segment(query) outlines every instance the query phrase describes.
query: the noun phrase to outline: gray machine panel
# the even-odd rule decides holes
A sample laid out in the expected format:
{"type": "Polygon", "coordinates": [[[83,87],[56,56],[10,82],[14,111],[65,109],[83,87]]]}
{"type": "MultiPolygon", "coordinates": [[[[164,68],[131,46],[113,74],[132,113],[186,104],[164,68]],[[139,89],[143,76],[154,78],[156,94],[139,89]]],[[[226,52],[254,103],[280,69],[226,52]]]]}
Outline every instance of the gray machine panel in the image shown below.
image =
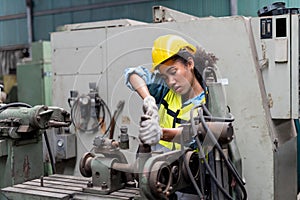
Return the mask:
{"type": "MultiPolygon", "coordinates": [[[[127,124],[131,143],[131,148],[128,154],[131,160],[134,156],[137,144],[136,138],[138,131],[139,118],[142,112],[141,108],[142,102],[139,97],[125,86],[123,72],[127,67],[143,65],[149,68],[151,67],[151,49],[154,39],[163,34],[177,34],[183,36],[190,42],[203,47],[208,51],[214,53],[219,59],[217,63],[221,77],[228,81],[225,87],[227,98],[227,103],[230,107],[235,119],[234,125],[237,142],[242,156],[244,176],[247,182],[248,199],[274,199],[274,171],[274,159],[273,155],[275,128],[272,122],[272,117],[291,118],[290,104],[291,100],[290,77],[291,71],[286,62],[279,62],[274,66],[270,66],[268,71],[261,74],[260,62],[262,55],[259,33],[259,20],[255,18],[250,22],[249,18],[236,16],[232,17],[217,18],[209,17],[191,21],[141,25],[135,26],[108,27],[96,29],[60,32],[52,33],[51,40],[54,52],[53,59],[54,83],[53,104],[60,106],[67,107],[67,98],[71,89],[76,89],[81,93],[88,93],[88,82],[94,81],[98,83],[100,96],[106,100],[110,109],[114,110],[119,100],[125,100],[125,107],[120,117],[117,121],[117,127],[127,124]],[[273,105],[271,112],[268,108],[267,93],[272,93],[273,105]],[[275,79],[279,75],[283,76],[282,84],[278,85],[275,79]],[[262,181],[258,181],[258,177],[263,177],[262,181]],[[282,105],[286,110],[279,109],[282,105]]],[[[92,147],[92,136],[81,137],[85,146],[92,147]]],[[[275,48],[275,44],[266,42],[269,50],[275,48]]],[[[267,52],[268,58],[272,61],[274,52],[267,52]]],[[[283,46],[286,42],[279,42],[279,47],[283,46]]],[[[85,152],[85,148],[77,151],[85,152]]],[[[297,101],[292,97],[292,102],[297,101]]],[[[118,127],[115,132],[118,134],[118,127]]],[[[297,79],[294,74],[293,79],[297,79]]]]}

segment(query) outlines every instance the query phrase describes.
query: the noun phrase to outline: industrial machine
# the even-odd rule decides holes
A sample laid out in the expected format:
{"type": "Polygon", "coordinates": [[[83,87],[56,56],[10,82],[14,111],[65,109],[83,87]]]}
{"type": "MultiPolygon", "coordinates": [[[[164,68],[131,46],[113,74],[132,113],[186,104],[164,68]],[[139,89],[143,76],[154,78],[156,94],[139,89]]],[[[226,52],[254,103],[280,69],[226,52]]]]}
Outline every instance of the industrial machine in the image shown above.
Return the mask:
{"type": "Polygon", "coordinates": [[[24,103],[11,103],[9,104],[1,104],[0,111],[0,169],[1,167],[0,176],[0,188],[6,187],[25,182],[25,181],[34,179],[44,175],[49,172],[44,170],[46,166],[49,166],[51,171],[51,163],[53,166],[53,162],[50,163],[50,159],[48,156],[48,164],[44,162],[42,136],[45,135],[45,139],[47,139],[46,132],[45,130],[51,128],[68,127],[71,122],[69,113],[65,110],[61,108],[53,106],[49,107],[42,105],[32,107],[28,104],[24,103]]]}
{"type": "Polygon", "coordinates": [[[73,175],[54,175],[33,180],[13,187],[3,188],[1,192],[10,197],[50,199],[146,199],[175,199],[175,194],[192,186],[196,189],[197,195],[214,199],[296,199],[298,191],[297,184],[297,128],[299,131],[299,32],[299,9],[284,8],[284,4],[276,4],[259,10],[259,17],[250,17],[234,16],[217,18],[213,17],[199,18],[160,6],[153,7],[153,23],[145,23],[127,19],[78,24],[65,25],[62,31],[51,33],[53,77],[53,104],[65,108],[80,106],[71,116],[77,116],[75,123],[70,128],[70,132],[76,134],[77,146],[77,157],[73,175]],[[125,87],[123,72],[128,67],[141,65],[151,68],[151,50],[154,39],[165,34],[177,34],[215,54],[218,60],[215,71],[219,78],[210,85],[213,91],[225,91],[226,96],[218,96],[219,92],[212,92],[214,107],[208,109],[212,114],[210,118],[202,114],[206,107],[195,108],[198,114],[185,127],[187,138],[179,138],[179,143],[192,138],[199,138],[199,146],[206,144],[204,138],[209,138],[214,149],[211,154],[191,151],[188,147],[166,153],[153,152],[146,146],[141,147],[137,138],[142,102],[139,97],[125,87]],[[116,110],[112,116],[104,118],[103,111],[107,107],[103,106],[98,113],[95,108],[104,102],[109,110],[116,110]],[[220,110],[235,114],[234,122],[226,115],[218,115],[220,110]],[[216,182],[213,177],[209,169],[214,170],[216,182]],[[85,105],[93,105],[92,109],[86,109],[85,105]],[[79,116],[85,112],[89,118],[79,116]],[[215,137],[216,132],[225,137],[215,137]],[[223,140],[213,141],[218,138],[223,140]]]}
{"type": "MultiPolygon", "coordinates": [[[[93,139],[93,148],[81,156],[79,167],[81,175],[90,179],[60,175],[45,177],[1,189],[3,194],[8,199],[20,198],[25,199],[39,198],[50,199],[84,199],[88,198],[103,199],[111,198],[116,199],[177,199],[176,192],[193,193],[198,195],[200,199],[247,199],[247,193],[244,186],[245,184],[241,176],[241,168],[237,147],[234,142],[234,132],[232,124],[234,117],[228,113],[228,118],[212,115],[204,105],[199,105],[191,110],[191,116],[197,111],[191,122],[183,125],[182,133],[173,141],[182,145],[180,150],[175,150],[167,152],[152,151],[150,146],[140,142],[136,160],[127,161],[126,155],[122,150],[130,149],[128,130],[126,126],[122,126],[118,141],[114,139],[113,132],[107,133],[113,129],[113,124],[109,125],[107,130],[93,139]],[[198,146],[197,151],[190,148],[190,144],[194,139],[198,146]],[[75,190],[71,187],[74,182],[81,190],[75,190]],[[125,197],[117,196],[117,194],[127,193],[125,197]],[[234,167],[238,164],[238,168],[234,167]]],[[[74,127],[86,133],[90,131],[97,133],[105,120],[105,109],[109,112],[105,103],[98,94],[95,84],[91,82],[89,95],[78,95],[77,91],[72,91],[69,101],[72,108],[71,114],[74,127]]],[[[211,91],[219,89],[221,85],[214,81],[209,81],[208,85],[211,91]]],[[[215,105],[220,99],[210,98],[211,106],[215,105]]],[[[216,113],[221,114],[220,109],[216,113]]]]}

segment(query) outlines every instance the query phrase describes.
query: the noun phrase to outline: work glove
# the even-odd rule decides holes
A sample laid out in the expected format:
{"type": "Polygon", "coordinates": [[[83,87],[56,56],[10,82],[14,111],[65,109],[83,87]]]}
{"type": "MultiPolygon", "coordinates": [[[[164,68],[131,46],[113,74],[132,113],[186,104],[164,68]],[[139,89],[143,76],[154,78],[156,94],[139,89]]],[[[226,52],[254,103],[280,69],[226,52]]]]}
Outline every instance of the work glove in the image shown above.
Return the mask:
{"type": "Polygon", "coordinates": [[[144,98],[143,107],[143,111],[145,115],[157,117],[158,119],[158,108],[156,104],[156,102],[154,98],[155,97],[149,96],[148,96],[144,98]]]}
{"type": "Polygon", "coordinates": [[[154,145],[158,143],[160,139],[162,134],[162,130],[159,124],[158,109],[156,105],[155,100],[152,96],[149,96],[144,99],[143,109],[144,113],[141,117],[140,127],[139,132],[139,139],[145,144],[154,145]]]}

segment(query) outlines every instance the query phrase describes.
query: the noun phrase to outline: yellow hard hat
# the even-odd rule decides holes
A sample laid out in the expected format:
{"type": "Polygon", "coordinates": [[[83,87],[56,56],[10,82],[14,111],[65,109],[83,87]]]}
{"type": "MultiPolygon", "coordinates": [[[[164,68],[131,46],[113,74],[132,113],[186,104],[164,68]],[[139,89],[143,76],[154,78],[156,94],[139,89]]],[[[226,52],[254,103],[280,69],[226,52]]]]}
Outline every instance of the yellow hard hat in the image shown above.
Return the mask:
{"type": "Polygon", "coordinates": [[[151,70],[154,71],[157,67],[157,66],[161,64],[178,53],[181,50],[186,48],[191,50],[192,52],[196,52],[196,48],[181,37],[176,35],[172,35],[168,34],[170,35],[166,35],[158,37],[154,42],[152,50],[152,59],[153,63],[152,68],[151,70]]]}

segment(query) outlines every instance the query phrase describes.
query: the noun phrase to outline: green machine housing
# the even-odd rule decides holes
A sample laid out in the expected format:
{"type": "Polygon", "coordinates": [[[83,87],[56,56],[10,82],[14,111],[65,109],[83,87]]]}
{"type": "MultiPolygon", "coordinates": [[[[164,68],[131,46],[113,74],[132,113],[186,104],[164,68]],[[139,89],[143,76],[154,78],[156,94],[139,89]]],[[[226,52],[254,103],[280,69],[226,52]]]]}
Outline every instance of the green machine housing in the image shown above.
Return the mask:
{"type": "Polygon", "coordinates": [[[51,46],[49,41],[41,41],[32,43],[31,50],[31,55],[32,55],[30,59],[24,60],[18,64],[17,69],[18,96],[18,101],[21,102],[27,103],[31,105],[52,105],[52,78],[51,55],[51,46]]]}

